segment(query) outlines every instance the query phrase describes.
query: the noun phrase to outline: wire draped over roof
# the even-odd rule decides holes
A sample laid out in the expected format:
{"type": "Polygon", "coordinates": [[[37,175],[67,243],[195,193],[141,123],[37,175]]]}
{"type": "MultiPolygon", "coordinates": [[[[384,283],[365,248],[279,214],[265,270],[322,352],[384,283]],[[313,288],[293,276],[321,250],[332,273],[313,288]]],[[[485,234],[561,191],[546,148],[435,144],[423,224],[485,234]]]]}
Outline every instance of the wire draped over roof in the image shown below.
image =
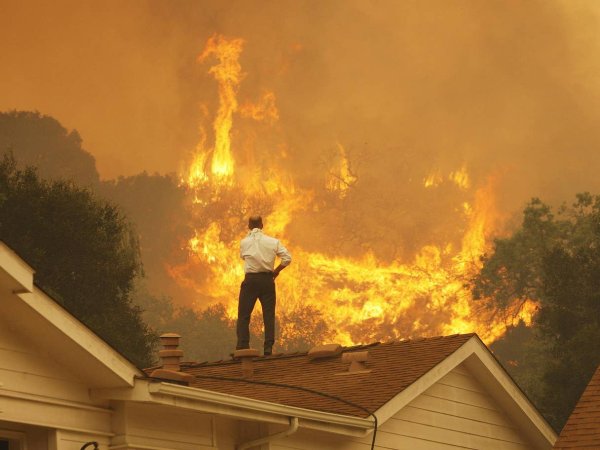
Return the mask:
{"type": "Polygon", "coordinates": [[[367,417],[367,411],[374,412],[425,374],[467,342],[474,334],[450,336],[374,344],[344,348],[344,352],[351,352],[368,350],[369,356],[366,366],[371,372],[359,373],[348,372],[349,363],[343,361],[340,356],[313,360],[308,359],[307,352],[258,358],[254,359],[254,376],[250,379],[244,380],[240,360],[228,360],[211,363],[181,363],[181,370],[197,377],[189,386],[213,391],[291,406],[350,416],[367,417]],[[361,408],[339,401],[332,397],[338,397],[361,408]],[[329,395],[323,396],[311,391],[317,391],[329,395]]]}

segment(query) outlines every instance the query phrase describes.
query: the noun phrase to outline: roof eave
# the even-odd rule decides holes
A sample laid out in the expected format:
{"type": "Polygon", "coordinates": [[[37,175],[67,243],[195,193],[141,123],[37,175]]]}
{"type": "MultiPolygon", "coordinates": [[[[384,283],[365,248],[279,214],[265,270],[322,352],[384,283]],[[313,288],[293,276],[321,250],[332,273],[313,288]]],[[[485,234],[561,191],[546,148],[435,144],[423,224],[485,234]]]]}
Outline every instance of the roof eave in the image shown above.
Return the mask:
{"type": "Polygon", "coordinates": [[[33,292],[33,278],[35,271],[10,248],[2,241],[0,241],[0,281],[4,284],[14,293],[33,292]]]}
{"type": "Polygon", "coordinates": [[[249,398],[149,379],[136,379],[135,389],[98,389],[91,391],[94,397],[112,400],[147,402],[188,409],[209,413],[218,414],[245,420],[253,420],[281,424],[289,424],[289,417],[298,417],[300,427],[359,437],[365,436],[373,430],[374,422],[372,418],[364,418],[342,415],[251,399],[249,398]]]}

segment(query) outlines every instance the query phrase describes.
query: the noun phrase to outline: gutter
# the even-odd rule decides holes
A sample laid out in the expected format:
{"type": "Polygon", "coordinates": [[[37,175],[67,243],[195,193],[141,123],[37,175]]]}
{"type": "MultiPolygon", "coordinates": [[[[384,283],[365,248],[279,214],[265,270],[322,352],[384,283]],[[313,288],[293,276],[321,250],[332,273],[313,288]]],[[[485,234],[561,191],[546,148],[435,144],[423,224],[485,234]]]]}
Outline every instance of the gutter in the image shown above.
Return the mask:
{"type": "Polygon", "coordinates": [[[205,403],[229,406],[241,410],[278,416],[286,421],[274,420],[278,423],[290,423],[290,417],[303,421],[302,427],[324,429],[333,427],[345,428],[346,432],[356,436],[365,436],[373,430],[374,421],[370,419],[324,412],[284,405],[201,389],[169,383],[159,382],[150,382],[147,387],[147,392],[152,396],[165,396],[205,403]]]}
{"type": "Polygon", "coordinates": [[[297,417],[290,417],[290,424],[289,428],[281,432],[277,433],[264,437],[245,442],[236,446],[236,450],[243,450],[247,449],[267,443],[275,439],[286,437],[294,433],[298,430],[298,425],[299,421],[297,417]]]}

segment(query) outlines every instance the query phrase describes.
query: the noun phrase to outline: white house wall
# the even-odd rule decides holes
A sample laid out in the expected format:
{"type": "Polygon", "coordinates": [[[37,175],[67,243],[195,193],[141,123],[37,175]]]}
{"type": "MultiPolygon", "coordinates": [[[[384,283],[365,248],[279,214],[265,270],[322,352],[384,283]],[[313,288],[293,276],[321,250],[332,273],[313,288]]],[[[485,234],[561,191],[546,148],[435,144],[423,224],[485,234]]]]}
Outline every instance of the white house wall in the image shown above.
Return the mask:
{"type": "MultiPolygon", "coordinates": [[[[100,439],[104,436],[110,435],[111,412],[106,403],[91,400],[87,386],[58,364],[53,361],[50,355],[41,354],[33,345],[29,344],[26,336],[19,335],[18,330],[10,330],[10,315],[2,314],[0,321],[0,420],[16,428],[20,423],[51,429],[58,429],[85,434],[87,441],[100,439]]],[[[68,450],[74,446],[60,444],[60,438],[56,444],[57,448],[48,450],[68,450]]],[[[28,446],[29,450],[40,448],[37,443],[35,447],[28,446]]],[[[34,438],[30,429],[32,437],[27,436],[27,441],[34,438]]]]}
{"type": "Polygon", "coordinates": [[[214,427],[213,420],[211,415],[169,406],[130,402],[119,402],[115,407],[115,414],[113,420],[113,429],[116,434],[112,441],[111,449],[135,450],[148,448],[164,450],[218,450],[215,445],[217,437],[213,431],[214,427]]]}
{"type": "Polygon", "coordinates": [[[216,442],[215,440],[216,447],[220,450],[235,450],[236,445],[240,439],[240,433],[242,426],[240,421],[238,420],[222,416],[214,416],[214,424],[216,436],[216,442]]]}
{"type": "Polygon", "coordinates": [[[497,404],[462,364],[449,373],[400,411],[383,426],[382,441],[384,445],[388,437],[397,436],[400,441],[405,437],[431,443],[421,448],[438,448],[441,443],[457,447],[492,450],[524,450],[532,448],[523,438],[510,418],[505,415],[497,404]]]}
{"type": "MultiPolygon", "coordinates": [[[[449,373],[415,399],[382,425],[377,432],[376,449],[446,450],[469,449],[496,450],[534,450],[532,446],[526,442],[510,418],[505,415],[497,404],[465,367],[461,365],[449,373]]],[[[314,443],[319,441],[318,448],[325,450],[370,450],[372,435],[362,438],[346,438],[301,430],[292,436],[278,440],[271,444],[271,450],[307,450],[317,448],[314,443]]]]}

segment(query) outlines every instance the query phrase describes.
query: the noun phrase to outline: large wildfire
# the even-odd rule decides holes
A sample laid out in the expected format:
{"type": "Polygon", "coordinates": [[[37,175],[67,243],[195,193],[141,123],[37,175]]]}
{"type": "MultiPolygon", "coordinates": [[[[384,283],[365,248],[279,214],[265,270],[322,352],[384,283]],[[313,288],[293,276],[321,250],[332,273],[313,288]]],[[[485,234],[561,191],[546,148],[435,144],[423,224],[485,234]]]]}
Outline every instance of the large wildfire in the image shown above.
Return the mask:
{"type": "MultiPolygon", "coordinates": [[[[496,217],[494,205],[494,177],[477,187],[471,180],[466,166],[460,166],[450,173],[435,170],[422,176],[423,189],[439,189],[448,183],[462,191],[469,200],[457,205],[466,226],[460,244],[426,245],[409,261],[384,261],[367,248],[360,257],[333,250],[317,251],[291,239],[288,232],[290,225],[308,211],[326,210],[328,201],[343,201],[360,181],[342,142],[331,143],[336,152],[332,165],[322,177],[321,192],[327,192],[329,200],[316,199],[315,189],[300,188],[280,162],[286,153],[284,143],[269,152],[269,158],[257,158],[253,151],[260,139],[259,130],[276,125],[279,118],[275,93],[266,90],[257,102],[238,102],[239,87],[245,77],[240,62],[245,41],[214,35],[207,43],[198,60],[201,65],[216,61],[209,70],[218,87],[218,108],[214,115],[211,133],[205,125],[200,127],[200,138],[192,162],[182,175],[182,183],[190,193],[196,225],[195,233],[187,242],[189,256],[187,262],[170,267],[170,272],[177,282],[194,290],[199,298],[196,309],[219,302],[224,303],[231,318],[235,318],[239,285],[244,275],[239,255],[239,241],[244,235],[247,216],[260,213],[264,218],[265,232],[282,240],[293,254],[293,263],[277,280],[280,339],[292,339],[302,325],[281,318],[292,318],[306,309],[327,323],[332,341],[348,344],[441,334],[476,332],[488,343],[505,333],[507,326],[520,319],[529,324],[536,306],[529,302],[514,311],[509,319],[475,306],[466,282],[480,269],[480,257],[488,248],[496,217]],[[256,130],[235,132],[237,118],[258,124],[256,130]]],[[[333,237],[337,230],[328,230],[333,237]]]]}

